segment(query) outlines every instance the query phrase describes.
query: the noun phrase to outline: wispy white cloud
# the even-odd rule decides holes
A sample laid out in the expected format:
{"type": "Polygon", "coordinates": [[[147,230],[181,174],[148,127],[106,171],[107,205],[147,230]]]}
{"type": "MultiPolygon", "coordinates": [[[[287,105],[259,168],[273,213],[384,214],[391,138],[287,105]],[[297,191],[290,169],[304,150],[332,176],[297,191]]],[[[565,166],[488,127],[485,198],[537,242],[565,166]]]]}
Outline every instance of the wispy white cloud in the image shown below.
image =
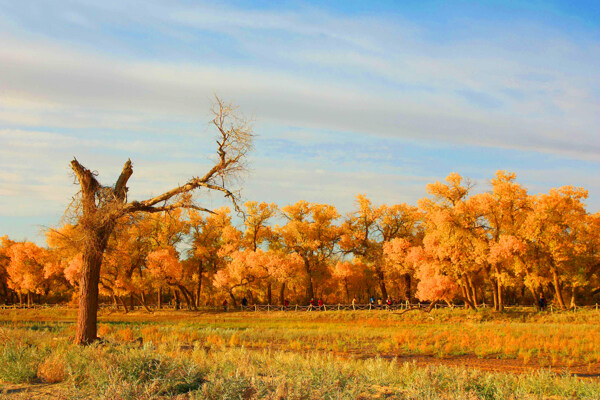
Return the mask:
{"type": "MultiPolygon", "coordinates": [[[[252,173],[246,181],[246,198],[287,204],[302,199],[336,204],[343,212],[352,208],[355,193],[365,193],[378,202],[414,202],[425,194],[424,185],[456,169],[484,183],[492,169],[518,167],[517,173],[535,192],[565,183],[582,184],[599,196],[600,188],[586,167],[597,168],[600,158],[600,71],[600,46],[598,38],[578,36],[530,21],[516,21],[507,28],[490,21],[468,21],[469,29],[434,38],[430,27],[401,16],[350,16],[303,5],[295,10],[266,8],[260,10],[219,3],[200,4],[85,0],[61,2],[33,2],[26,7],[13,3],[0,4],[0,217],[58,218],[75,190],[67,163],[75,155],[91,168],[99,170],[101,182],[112,183],[126,158],[132,156],[135,168],[130,195],[136,198],[156,194],[209,165],[213,136],[206,123],[213,93],[236,102],[244,112],[255,117],[259,136],[252,173]],[[528,163],[463,159],[453,154],[454,148],[471,149],[474,153],[501,150],[533,159],[528,163]],[[412,144],[416,154],[402,152],[402,145],[412,144]],[[434,167],[436,157],[448,158],[448,163],[434,167]]],[[[210,204],[220,205],[220,196],[205,199],[210,204]]]]}

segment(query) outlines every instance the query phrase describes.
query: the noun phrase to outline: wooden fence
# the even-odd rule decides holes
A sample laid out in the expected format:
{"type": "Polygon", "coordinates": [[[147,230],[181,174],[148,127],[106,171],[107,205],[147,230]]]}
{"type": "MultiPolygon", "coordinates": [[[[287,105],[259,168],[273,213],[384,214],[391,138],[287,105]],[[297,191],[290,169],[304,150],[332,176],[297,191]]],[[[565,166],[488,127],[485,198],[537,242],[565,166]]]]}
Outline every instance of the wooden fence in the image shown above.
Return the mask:
{"type": "MultiPolygon", "coordinates": [[[[281,311],[286,312],[297,311],[395,311],[413,309],[425,309],[429,307],[429,303],[415,303],[401,302],[389,306],[385,304],[380,305],[376,304],[325,304],[321,307],[308,305],[291,305],[287,306],[279,305],[267,305],[227,306],[227,311],[266,312],[281,311]]],[[[24,305],[14,304],[12,305],[0,305],[0,310],[23,309],[63,309],[67,306],[60,304],[42,304],[24,305]]],[[[224,312],[224,306],[201,306],[193,311],[224,312]]],[[[594,305],[576,306],[568,311],[594,310],[599,311],[599,304],[594,305]]],[[[450,305],[441,303],[433,305],[435,309],[449,308],[452,309],[463,309],[465,305],[450,305]]],[[[503,307],[508,310],[515,309],[536,309],[535,305],[512,305],[503,307]]],[[[115,309],[114,304],[105,303],[98,306],[102,309],[115,309]]],[[[166,304],[161,307],[161,310],[176,310],[174,305],[166,304]]],[[[561,311],[560,308],[548,305],[547,310],[551,312],[557,311],[561,311]]],[[[143,310],[144,307],[137,305],[133,307],[127,307],[131,310],[143,310]]],[[[481,304],[479,308],[488,308],[491,306],[486,304],[481,304]]],[[[154,306],[153,311],[158,311],[154,306]]]]}

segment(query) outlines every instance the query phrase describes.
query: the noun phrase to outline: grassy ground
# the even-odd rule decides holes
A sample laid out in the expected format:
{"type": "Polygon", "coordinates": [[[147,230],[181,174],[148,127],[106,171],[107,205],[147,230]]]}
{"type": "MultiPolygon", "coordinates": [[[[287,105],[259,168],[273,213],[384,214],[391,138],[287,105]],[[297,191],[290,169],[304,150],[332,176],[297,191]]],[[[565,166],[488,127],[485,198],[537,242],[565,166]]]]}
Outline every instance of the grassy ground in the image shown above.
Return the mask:
{"type": "Polygon", "coordinates": [[[593,311],[573,313],[536,313],[516,311],[499,315],[485,311],[474,313],[461,310],[436,310],[429,314],[414,312],[398,315],[383,311],[345,312],[234,313],[218,314],[184,312],[172,313],[111,313],[105,310],[100,318],[99,335],[104,339],[101,343],[82,349],[72,345],[75,310],[13,310],[0,312],[0,380],[6,397],[13,398],[178,398],[286,398],[309,399],[316,398],[480,399],[546,399],[600,399],[600,354],[600,313],[593,311]],[[572,376],[573,371],[588,378],[572,376]]]}

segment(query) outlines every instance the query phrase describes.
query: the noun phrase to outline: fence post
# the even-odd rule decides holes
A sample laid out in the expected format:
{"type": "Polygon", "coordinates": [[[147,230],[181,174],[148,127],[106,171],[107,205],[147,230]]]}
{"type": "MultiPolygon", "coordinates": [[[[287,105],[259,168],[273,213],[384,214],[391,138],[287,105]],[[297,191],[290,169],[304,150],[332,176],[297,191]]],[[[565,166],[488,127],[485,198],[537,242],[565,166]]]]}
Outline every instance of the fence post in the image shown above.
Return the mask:
{"type": "Polygon", "coordinates": [[[598,310],[598,304],[597,302],[595,306],[596,310],[597,312],[598,310]]]}
{"type": "Polygon", "coordinates": [[[295,307],[295,311],[298,311],[298,306],[296,303],[295,307]]]}
{"type": "Polygon", "coordinates": [[[270,306],[268,303],[267,307],[267,311],[270,311],[270,306]]]}

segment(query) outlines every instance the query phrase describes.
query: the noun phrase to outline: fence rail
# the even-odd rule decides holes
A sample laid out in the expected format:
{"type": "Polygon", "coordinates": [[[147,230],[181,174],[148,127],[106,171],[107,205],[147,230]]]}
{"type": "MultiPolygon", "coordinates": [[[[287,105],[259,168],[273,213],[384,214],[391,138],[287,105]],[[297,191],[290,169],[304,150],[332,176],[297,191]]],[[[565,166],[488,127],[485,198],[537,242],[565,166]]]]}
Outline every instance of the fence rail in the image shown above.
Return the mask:
{"type": "MultiPolygon", "coordinates": [[[[414,303],[403,302],[390,305],[382,304],[325,304],[321,307],[308,305],[253,305],[227,306],[226,311],[232,311],[268,312],[279,311],[360,311],[393,311],[415,309],[425,309],[429,307],[430,303],[414,303]]],[[[23,309],[64,309],[68,307],[63,304],[39,304],[25,305],[13,304],[11,305],[0,305],[0,310],[23,309]]],[[[199,306],[196,311],[224,312],[225,308],[223,306],[199,306]]],[[[593,305],[576,306],[568,311],[594,310],[599,311],[599,304],[593,305]]],[[[453,309],[465,309],[464,305],[445,304],[435,304],[433,308],[438,309],[448,308],[453,309]]],[[[535,310],[537,306],[531,305],[510,305],[503,307],[508,310],[515,309],[530,309],[535,310]]],[[[105,303],[98,306],[102,309],[115,309],[114,304],[105,303]]],[[[161,310],[176,310],[175,305],[166,304],[161,306],[161,310]]],[[[547,310],[551,312],[557,311],[561,311],[561,309],[552,305],[548,305],[547,310]]],[[[128,307],[129,310],[141,310],[146,309],[142,306],[136,305],[132,307],[128,307]]],[[[484,303],[478,308],[490,308],[490,306],[484,303]]],[[[158,311],[158,308],[152,308],[152,311],[158,311]]]]}

